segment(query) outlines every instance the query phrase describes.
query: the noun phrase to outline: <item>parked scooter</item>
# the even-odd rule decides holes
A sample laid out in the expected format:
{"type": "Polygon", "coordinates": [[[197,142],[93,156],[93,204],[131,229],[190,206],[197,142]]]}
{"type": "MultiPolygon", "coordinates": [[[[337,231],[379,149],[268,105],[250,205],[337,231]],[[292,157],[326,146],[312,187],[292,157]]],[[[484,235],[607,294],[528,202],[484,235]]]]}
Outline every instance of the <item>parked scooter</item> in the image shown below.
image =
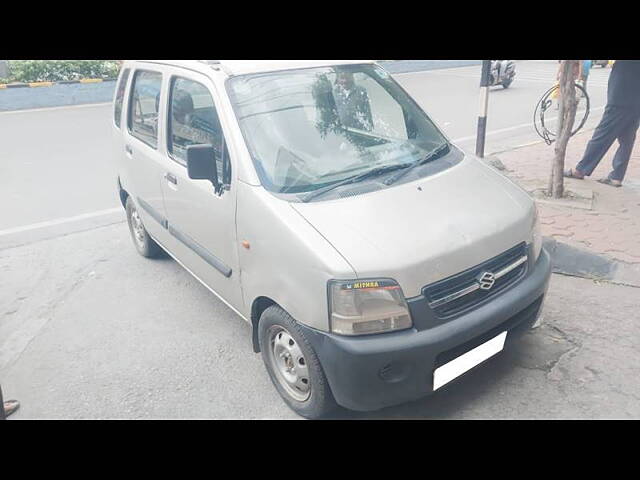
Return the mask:
{"type": "Polygon", "coordinates": [[[515,62],[510,60],[491,60],[490,81],[490,86],[501,85],[506,89],[510,86],[514,79],[516,74],[515,67],[515,62]]]}

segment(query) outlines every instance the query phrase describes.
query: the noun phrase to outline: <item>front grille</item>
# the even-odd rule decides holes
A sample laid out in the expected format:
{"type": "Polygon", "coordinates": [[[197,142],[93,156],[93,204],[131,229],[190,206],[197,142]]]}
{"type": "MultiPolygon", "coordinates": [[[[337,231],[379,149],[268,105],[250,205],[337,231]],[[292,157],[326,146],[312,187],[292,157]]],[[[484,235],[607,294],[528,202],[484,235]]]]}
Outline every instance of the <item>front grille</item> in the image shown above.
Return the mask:
{"type": "Polygon", "coordinates": [[[524,242],[477,266],[423,288],[423,294],[438,318],[447,318],[459,314],[481,303],[512,285],[523,276],[526,271],[528,262],[523,259],[527,254],[526,244],[524,242]],[[486,290],[479,288],[479,279],[486,271],[495,274],[517,264],[516,266],[495,281],[490,289],[486,290]],[[457,299],[455,295],[460,295],[457,299]]]}
{"type": "Polygon", "coordinates": [[[524,332],[524,328],[531,325],[534,321],[542,305],[543,297],[542,295],[530,305],[501,324],[463,344],[457,346],[438,355],[435,362],[435,369],[466,353],[505,331],[509,332],[506,338],[510,338],[514,335],[524,332]]]}

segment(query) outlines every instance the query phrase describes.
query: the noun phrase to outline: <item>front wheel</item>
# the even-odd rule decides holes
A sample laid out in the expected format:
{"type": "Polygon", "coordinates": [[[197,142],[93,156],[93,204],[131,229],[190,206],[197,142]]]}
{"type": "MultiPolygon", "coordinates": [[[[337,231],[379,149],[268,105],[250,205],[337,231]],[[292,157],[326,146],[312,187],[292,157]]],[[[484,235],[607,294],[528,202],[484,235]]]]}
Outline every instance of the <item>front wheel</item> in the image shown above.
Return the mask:
{"type": "Polygon", "coordinates": [[[266,309],[261,316],[258,331],[260,347],[264,363],[272,382],[287,405],[298,414],[306,418],[315,419],[325,416],[336,408],[336,404],[318,358],[304,334],[302,330],[291,316],[281,308],[275,305],[266,309]]]}

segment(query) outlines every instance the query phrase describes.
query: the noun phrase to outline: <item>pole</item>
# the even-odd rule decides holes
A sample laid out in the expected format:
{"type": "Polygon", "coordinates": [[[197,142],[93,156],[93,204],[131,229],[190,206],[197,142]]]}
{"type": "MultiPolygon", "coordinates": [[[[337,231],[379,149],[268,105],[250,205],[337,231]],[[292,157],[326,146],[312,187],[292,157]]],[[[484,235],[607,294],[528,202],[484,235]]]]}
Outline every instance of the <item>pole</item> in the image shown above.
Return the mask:
{"type": "Polygon", "coordinates": [[[491,60],[483,60],[481,75],[480,90],[480,104],[478,122],[476,146],[476,155],[481,158],[484,158],[485,141],[488,104],[488,100],[490,79],[491,60]]]}

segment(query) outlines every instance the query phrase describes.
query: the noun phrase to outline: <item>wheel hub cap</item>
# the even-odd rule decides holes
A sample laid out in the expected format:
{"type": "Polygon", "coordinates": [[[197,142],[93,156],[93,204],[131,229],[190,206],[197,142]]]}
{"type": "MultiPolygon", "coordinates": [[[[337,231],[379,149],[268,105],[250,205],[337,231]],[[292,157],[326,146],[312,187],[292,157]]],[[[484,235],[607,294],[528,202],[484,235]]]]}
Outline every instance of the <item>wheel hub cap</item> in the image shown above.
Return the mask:
{"type": "Polygon", "coordinates": [[[140,217],[135,207],[132,211],[131,218],[133,232],[136,242],[142,245],[144,241],[144,228],[140,217]]]}
{"type": "Polygon", "coordinates": [[[269,331],[270,349],[268,358],[280,384],[293,398],[299,401],[303,401],[309,398],[311,390],[308,367],[306,360],[300,348],[289,332],[282,327],[272,327],[269,331]]]}

